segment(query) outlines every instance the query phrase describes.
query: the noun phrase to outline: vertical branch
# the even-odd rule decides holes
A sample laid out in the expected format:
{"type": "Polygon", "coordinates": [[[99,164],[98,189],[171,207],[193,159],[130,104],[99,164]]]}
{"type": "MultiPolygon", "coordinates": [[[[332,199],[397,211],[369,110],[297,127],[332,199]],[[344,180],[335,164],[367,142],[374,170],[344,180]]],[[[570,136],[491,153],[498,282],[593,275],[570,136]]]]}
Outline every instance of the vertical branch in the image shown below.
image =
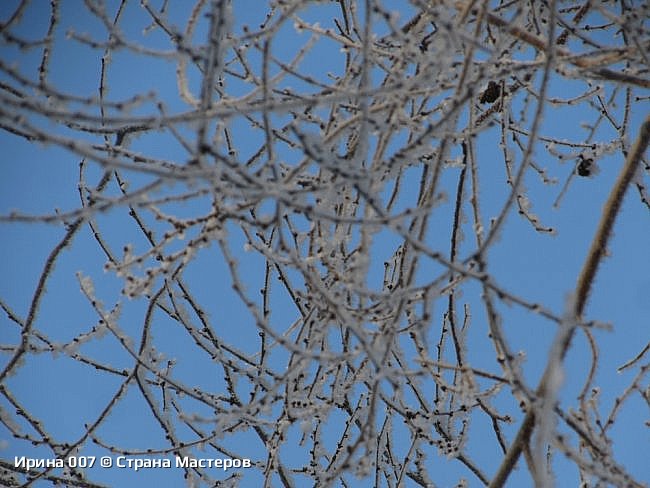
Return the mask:
{"type": "MultiPolygon", "coordinates": [[[[626,191],[636,172],[650,140],[650,115],[642,124],[637,138],[616,181],[604,206],[601,218],[590,248],[577,281],[572,322],[581,318],[599,265],[605,252],[612,230],[626,191]]],[[[523,448],[527,445],[534,429],[535,421],[535,414],[534,409],[531,405],[514,440],[491,483],[490,488],[502,487],[513,469],[523,448]]],[[[559,359],[563,360],[569,347],[576,326],[569,325],[567,330],[562,329],[558,332],[560,341],[553,347],[558,352],[559,359]]],[[[552,370],[556,365],[549,363],[537,389],[537,397],[543,397],[548,389],[552,370]]]]}

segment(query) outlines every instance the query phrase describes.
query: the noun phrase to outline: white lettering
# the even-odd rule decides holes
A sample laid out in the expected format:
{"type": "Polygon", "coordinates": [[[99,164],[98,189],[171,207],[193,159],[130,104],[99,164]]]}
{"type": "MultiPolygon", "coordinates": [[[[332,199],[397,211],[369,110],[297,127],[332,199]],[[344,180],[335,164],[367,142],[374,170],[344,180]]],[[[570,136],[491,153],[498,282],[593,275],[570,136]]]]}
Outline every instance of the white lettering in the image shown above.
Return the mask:
{"type": "Polygon", "coordinates": [[[171,462],[169,459],[163,458],[165,459],[154,459],[150,460],[151,462],[151,468],[170,468],[171,466],[171,462]]]}
{"type": "Polygon", "coordinates": [[[46,460],[45,461],[45,467],[50,468],[63,468],[64,464],[63,459],[48,459],[46,460]]]}
{"type": "Polygon", "coordinates": [[[23,468],[27,471],[37,468],[64,468],[64,463],[63,459],[49,458],[51,459],[42,459],[28,458],[24,456],[19,457],[14,457],[14,466],[18,468],[23,468]]]}
{"type": "Polygon", "coordinates": [[[243,467],[247,468],[251,467],[251,459],[233,459],[229,458],[223,459],[219,458],[209,459],[187,457],[187,456],[182,457],[176,456],[175,461],[175,467],[180,468],[219,468],[225,470],[232,468],[239,468],[243,467]]]}

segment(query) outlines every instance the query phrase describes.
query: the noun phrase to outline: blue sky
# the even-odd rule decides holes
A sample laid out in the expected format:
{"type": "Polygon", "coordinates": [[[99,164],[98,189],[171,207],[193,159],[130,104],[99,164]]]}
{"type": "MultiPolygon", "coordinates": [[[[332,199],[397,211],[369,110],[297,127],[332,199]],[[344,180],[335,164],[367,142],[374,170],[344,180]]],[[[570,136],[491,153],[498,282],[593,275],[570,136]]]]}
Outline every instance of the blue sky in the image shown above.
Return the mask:
{"type": "MultiPolygon", "coordinates": [[[[598,160],[599,173],[587,178],[573,176],[558,209],[552,206],[574,169],[575,157],[560,162],[539,142],[532,157],[557,183],[546,185],[532,169],[523,181],[534,212],[543,224],[555,228],[554,235],[537,232],[513,210],[488,256],[488,271],[502,288],[562,316],[595,231],[605,201],[624,160],[619,149],[598,160]]],[[[647,327],[650,312],[650,228],[647,209],[633,187],[626,196],[607,255],[598,273],[585,318],[611,324],[611,330],[594,330],[600,358],[594,382],[600,389],[600,405],[606,413],[639,371],[638,366],[619,372],[615,369],[639,353],[650,338],[647,327]]],[[[70,443],[84,434],[84,423],[93,422],[118,390],[123,377],[100,372],[65,355],[68,351],[30,355],[6,381],[6,386],[25,409],[41,420],[52,437],[70,443]]],[[[120,294],[125,282],[103,268],[107,260],[87,225],[57,260],[34,325],[55,344],[64,344],[98,323],[98,315],[80,290],[79,274],[92,278],[96,296],[107,310],[121,300],[120,329],[137,342],[149,304],[143,299],[127,300],[120,294]]],[[[0,216],[15,210],[34,216],[78,209],[79,155],[55,145],[34,144],[0,129],[0,216]]],[[[197,251],[182,276],[224,342],[248,355],[260,348],[255,319],[233,290],[230,271],[216,242],[197,251]]],[[[62,224],[9,223],[1,221],[0,298],[20,317],[24,318],[47,256],[66,232],[62,224]]],[[[62,5],[48,81],[61,91],[81,96],[97,96],[101,52],[65,38],[68,29],[102,39],[106,31],[81,3],[71,1],[62,5]]],[[[153,91],[169,114],[189,110],[178,93],[174,62],[121,50],[112,54],[108,77],[108,99],[114,101],[153,91]]],[[[174,379],[216,395],[227,394],[223,372],[207,354],[201,353],[183,328],[163,314],[155,314],[152,328],[153,342],[164,361],[173,360],[174,379]]],[[[134,383],[96,433],[104,444],[135,452],[167,448],[168,442],[134,383]]],[[[523,354],[523,375],[534,388],[543,370],[558,325],[518,306],[497,301],[510,349],[523,354]]],[[[650,412],[636,392],[623,405],[610,435],[615,458],[638,480],[650,480],[646,449],[650,435],[644,424],[650,412]]],[[[481,211],[485,222],[495,217],[509,194],[499,141],[500,129],[496,126],[480,133],[473,141],[479,163],[481,211]]],[[[478,282],[468,280],[459,288],[458,303],[471,311],[465,356],[473,367],[498,374],[478,282]]],[[[94,469],[87,471],[88,479],[111,486],[183,486],[182,469],[94,469]]],[[[542,136],[572,141],[585,138],[581,123],[593,119],[594,110],[585,105],[547,105],[540,130],[542,136]]],[[[136,253],[147,251],[149,245],[123,205],[94,217],[108,245],[121,257],[124,244],[131,243],[136,253]]],[[[232,222],[225,230],[243,282],[255,304],[261,301],[257,290],[264,286],[265,259],[247,247],[246,235],[232,222]]],[[[449,197],[436,208],[424,240],[434,249],[447,255],[459,168],[449,167],[441,175],[441,187],[449,197]]],[[[560,402],[565,409],[574,404],[589,369],[591,353],[585,334],[577,334],[566,360],[560,402]]],[[[490,475],[502,458],[486,415],[472,414],[466,452],[490,475]]],[[[343,54],[334,42],[322,39],[300,64],[302,72],[324,82],[341,73],[343,54]]],[[[186,164],[191,155],[165,130],[139,135],[128,148],[148,156],[186,164]]],[[[137,3],[130,2],[124,12],[123,30],[129,38],[152,49],[169,50],[173,46],[157,28],[142,34],[150,21],[137,3]]],[[[109,333],[84,344],[79,350],[86,356],[120,370],[133,368],[133,359],[109,333]]],[[[427,463],[430,476],[441,486],[452,486],[464,477],[471,486],[482,486],[461,463],[429,449],[427,463]]],[[[367,287],[380,289],[384,263],[402,240],[394,229],[384,228],[374,236],[367,287]]],[[[215,441],[234,454],[264,463],[267,451],[251,429],[222,435],[215,441]]],[[[243,115],[228,118],[239,161],[246,161],[258,147],[264,133],[252,130],[243,115]]],[[[11,462],[15,456],[51,458],[51,450],[13,438],[6,427],[0,424],[0,458],[11,462]]],[[[285,61],[295,54],[310,36],[286,21],[274,38],[273,53],[285,61]]],[[[3,41],[0,50],[2,63],[13,64],[30,79],[36,79],[41,50],[20,51],[3,41]]],[[[283,331],[298,318],[295,306],[280,286],[272,285],[270,321],[283,331]]],[[[279,453],[287,468],[309,463],[308,448],[300,445],[304,425],[296,421],[279,453]]],[[[234,1],[233,32],[238,35],[264,21],[266,10],[245,1],[234,1]]],[[[16,32],[37,37],[47,31],[48,4],[36,2],[30,6],[16,32]]],[[[301,12],[302,19],[329,29],[339,12],[336,3],[313,6],[301,12]]],[[[211,210],[209,194],[163,207],[181,217],[205,214],[211,210]]],[[[567,99],[586,89],[583,80],[568,80],[554,73],[547,96],[567,99]]],[[[552,460],[558,486],[578,486],[577,470],[558,453],[552,460]]],[[[4,313],[0,319],[1,362],[11,357],[5,346],[19,342],[19,329],[4,313]]],[[[340,438],[346,416],[334,410],[322,434],[326,447],[333,449],[340,438]]],[[[469,201],[465,201],[461,261],[475,250],[469,201]]],[[[405,188],[396,208],[411,206],[417,191],[419,168],[405,172],[405,188]]],[[[45,131],[95,142],[99,139],[36,117],[33,122],[45,131]]],[[[435,347],[447,301],[434,300],[428,345],[435,347]]],[[[493,406],[519,420],[522,416],[507,388],[493,398],[493,406]]],[[[629,134],[634,138],[648,110],[647,98],[633,103],[629,134]]],[[[425,285],[441,272],[440,264],[422,259],[415,283],[425,285]]],[[[202,187],[182,182],[167,182],[151,196],[179,195],[202,187]]],[[[404,456],[409,446],[409,430],[395,417],[394,450],[404,456]]],[[[211,419],[215,412],[186,397],[178,400],[186,413],[211,419]]],[[[244,486],[259,486],[264,478],[257,469],[237,471],[244,486]]],[[[269,365],[280,370],[287,365],[288,353],[281,347],[270,350],[269,365]]],[[[80,451],[81,456],[118,456],[87,440],[80,451]]],[[[2,413],[33,433],[5,397],[0,398],[2,413]]],[[[522,462],[507,486],[524,486],[531,483],[522,462]]],[[[153,176],[126,170],[132,189],[151,182],[153,176]]],[[[250,86],[230,77],[226,88],[233,97],[244,95],[250,86]]],[[[94,185],[103,173],[91,160],[87,166],[86,181],[94,185]]],[[[278,87],[302,90],[314,88],[289,76],[278,87]]],[[[292,165],[301,160],[302,152],[280,149],[280,158],[292,165]]],[[[155,103],[143,102],[131,115],[156,114],[155,103]]],[[[604,123],[594,139],[608,141],[617,137],[604,123]]],[[[199,93],[199,73],[189,67],[190,89],[199,93]]],[[[218,457],[216,449],[192,448],[196,457],[218,457]]],[[[275,201],[270,197],[258,206],[258,213],[273,212],[275,201]]],[[[178,436],[191,441],[196,435],[177,421],[178,436]]],[[[501,427],[509,441],[515,435],[519,421],[501,427]]],[[[174,4],[169,18],[186,19],[180,4],[174,4]]],[[[624,97],[621,90],[613,116],[621,117],[624,97]]],[[[291,117],[278,111],[271,122],[280,125],[291,117]]],[[[9,1],[0,8],[3,22],[14,7],[9,1]]],[[[522,155],[512,140],[506,141],[519,163],[522,155]]],[[[195,128],[189,123],[178,130],[191,138],[195,128]]],[[[402,2],[382,2],[386,10],[400,9],[402,2]]],[[[106,195],[120,195],[116,183],[110,182],[106,195]]],[[[193,36],[198,43],[206,30],[202,22],[193,36]]],[[[387,33],[386,25],[376,19],[378,37],[387,33]]],[[[237,388],[244,397],[250,388],[243,379],[237,388]]],[[[400,19],[409,19],[414,8],[401,10],[400,19]]],[[[180,249],[193,235],[190,231],[184,240],[172,244],[180,249]]],[[[161,235],[165,226],[151,221],[152,228],[161,235]]],[[[591,34],[606,42],[607,31],[591,34]]],[[[289,276],[301,288],[299,272],[289,276]]],[[[236,471],[211,474],[222,479],[236,471]]],[[[372,478],[363,478],[363,486],[372,486],[372,478]]],[[[215,424],[208,421],[202,424],[208,432],[215,424]]],[[[359,387],[351,396],[356,399],[364,389],[359,387]]],[[[334,328],[329,341],[338,339],[334,328]]],[[[647,184],[647,170],[640,178],[647,184]]],[[[298,475],[297,484],[308,482],[298,475]]]]}

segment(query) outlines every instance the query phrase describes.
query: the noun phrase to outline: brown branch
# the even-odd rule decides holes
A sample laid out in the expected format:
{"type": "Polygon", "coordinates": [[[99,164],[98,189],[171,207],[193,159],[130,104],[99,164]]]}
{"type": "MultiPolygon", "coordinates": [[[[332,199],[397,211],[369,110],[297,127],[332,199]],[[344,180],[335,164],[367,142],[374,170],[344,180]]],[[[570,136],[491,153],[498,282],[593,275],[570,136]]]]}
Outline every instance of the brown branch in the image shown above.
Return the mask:
{"type": "MultiPolygon", "coordinates": [[[[582,316],[598,268],[606,249],[616,217],[619,212],[625,193],[637,170],[643,155],[647,148],[650,138],[650,116],[647,116],[641,127],[636,141],[625,162],[624,166],[615,183],[608,199],[604,206],[601,219],[590,249],[577,282],[574,309],[574,317],[578,318],[582,316]]],[[[523,447],[527,445],[534,429],[535,419],[534,409],[530,407],[516,436],[489,487],[494,488],[502,487],[513,469],[522,451],[523,447]]],[[[538,397],[544,396],[548,387],[550,373],[555,366],[549,363],[541,380],[536,392],[538,397]]],[[[560,359],[562,360],[569,348],[575,328],[571,328],[565,335],[560,345],[560,359]]]]}
{"type": "MultiPolygon", "coordinates": [[[[575,54],[558,46],[556,49],[556,53],[558,60],[567,61],[579,68],[587,70],[601,78],[639,86],[645,88],[650,88],[650,80],[600,67],[603,64],[609,64],[623,60],[629,57],[633,50],[629,49],[623,49],[616,53],[609,53],[586,56],[583,54],[575,54]]],[[[548,45],[547,41],[511,23],[492,13],[487,13],[486,18],[490,24],[503,28],[510,34],[540,51],[545,51],[548,45]]]]}

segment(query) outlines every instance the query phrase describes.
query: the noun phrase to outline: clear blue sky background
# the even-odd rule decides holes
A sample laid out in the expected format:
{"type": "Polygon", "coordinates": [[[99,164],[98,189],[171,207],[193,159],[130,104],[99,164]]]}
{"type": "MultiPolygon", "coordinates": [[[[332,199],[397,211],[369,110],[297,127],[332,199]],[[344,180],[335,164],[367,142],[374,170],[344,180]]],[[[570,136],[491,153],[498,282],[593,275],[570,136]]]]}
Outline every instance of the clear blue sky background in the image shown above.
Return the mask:
{"type": "MultiPolygon", "coordinates": [[[[551,206],[573,168],[571,161],[562,165],[539,149],[534,160],[560,182],[554,186],[542,185],[532,173],[526,181],[534,211],[544,224],[557,228],[557,236],[538,235],[523,218],[511,214],[499,240],[490,253],[490,271],[505,288],[562,314],[593,236],[603,203],[623,162],[619,151],[601,161],[599,173],[591,178],[574,178],[558,210],[551,206]]],[[[650,315],[650,220],[635,191],[629,192],[616,225],[610,253],[599,272],[586,316],[611,323],[613,331],[596,331],[601,360],[596,383],[602,387],[601,404],[610,405],[637,372],[636,368],[616,374],[616,368],[639,352],[649,340],[648,326],[650,315]]],[[[45,426],[54,438],[73,440],[84,432],[83,424],[94,419],[119,386],[119,382],[63,356],[33,355],[6,383],[14,394],[45,426]]],[[[5,215],[14,208],[30,215],[77,208],[78,157],[60,148],[32,144],[0,130],[0,214],[5,215]]],[[[110,309],[123,284],[103,269],[105,259],[88,228],[81,231],[59,260],[35,325],[54,341],[64,343],[98,320],[80,290],[75,274],[80,271],[94,279],[97,294],[110,309]]],[[[46,256],[65,233],[62,225],[2,224],[0,244],[0,296],[21,318],[25,316],[46,256]]],[[[215,245],[202,251],[183,276],[229,343],[253,353],[258,341],[253,319],[231,290],[229,273],[215,245]]],[[[100,36],[105,32],[77,1],[64,2],[51,67],[50,83],[66,92],[88,95],[97,93],[100,53],[63,39],[68,28],[100,36]]],[[[115,53],[109,74],[110,99],[119,99],[154,89],[172,112],[188,108],[178,99],[173,63],[139,59],[129,54],[115,53]]],[[[134,387],[98,433],[105,442],[136,450],[165,446],[164,438],[134,387]]],[[[512,350],[526,352],[525,374],[535,386],[557,327],[514,306],[500,308],[512,350]]],[[[192,355],[194,346],[177,326],[162,319],[155,324],[156,343],[168,357],[180,358],[174,372],[185,382],[217,393],[225,388],[221,374],[207,358],[192,355]]],[[[650,480],[648,464],[649,431],[638,427],[650,414],[638,396],[627,401],[613,432],[615,456],[638,478],[650,480]]],[[[485,220],[496,215],[508,192],[495,128],[480,135],[476,144],[483,179],[482,210],[485,220]]],[[[489,342],[477,284],[464,285],[464,298],[475,313],[467,347],[472,366],[493,371],[493,348],[489,342]]],[[[88,478],[113,486],[182,486],[182,470],[153,470],[137,473],[127,469],[91,470],[88,478]]],[[[142,237],[122,207],[96,218],[115,250],[127,242],[146,250],[142,237]]],[[[579,333],[566,362],[566,380],[560,396],[565,405],[576,397],[589,366],[589,346],[579,333]]],[[[570,139],[582,137],[579,125],[588,115],[577,108],[548,108],[541,133],[570,139]]],[[[501,458],[487,423],[474,422],[468,452],[491,474],[501,458]],[[483,435],[490,449],[481,449],[483,435]]],[[[143,37],[142,30],[148,23],[135,1],[128,6],[123,27],[131,38],[155,48],[171,47],[156,30],[143,37]]],[[[246,283],[254,290],[260,287],[264,261],[243,249],[244,237],[233,228],[231,238],[246,283]]],[[[131,148],[171,160],[184,161],[188,156],[165,135],[154,133],[135,140],[131,148]]],[[[302,70],[323,78],[327,71],[340,69],[340,53],[324,42],[301,63],[302,70]]],[[[132,361],[111,338],[84,346],[83,353],[118,367],[131,367],[132,361]]],[[[471,487],[479,482],[455,461],[437,457],[431,458],[431,477],[448,487],[466,475],[471,487]]],[[[51,452],[14,439],[0,425],[0,458],[12,461],[14,456],[51,457],[51,452]]],[[[242,434],[223,438],[224,445],[253,460],[265,460],[264,448],[255,436],[242,434]]],[[[258,25],[266,14],[261,2],[234,1],[235,32],[241,32],[241,24],[258,25]]],[[[432,245],[447,253],[453,197],[433,221],[432,245]]],[[[41,59],[39,50],[22,53],[1,46],[2,61],[16,63],[32,78],[41,59]]],[[[49,2],[35,2],[28,11],[23,27],[40,36],[47,28],[49,2]]],[[[119,325],[137,337],[146,302],[127,302],[119,325]]],[[[288,29],[276,37],[275,53],[294,53],[306,38],[288,29]]],[[[559,455],[554,461],[559,486],[577,486],[577,472],[559,455]]],[[[310,9],[303,17],[328,27],[338,7],[333,5],[310,9]]],[[[16,344],[18,329],[4,314],[0,318],[0,343],[16,344]]],[[[550,95],[567,98],[584,84],[554,79],[550,95]]],[[[245,142],[251,135],[242,122],[234,133],[242,159],[258,146],[245,142]]],[[[378,264],[394,251],[396,237],[388,231],[376,247],[378,264]]],[[[279,297],[273,318],[279,323],[295,320],[295,311],[279,297]]],[[[289,467],[308,455],[295,446],[283,453],[289,467]]],[[[639,102],[631,120],[637,128],[649,105],[639,102]]],[[[448,170],[443,181],[453,196],[457,170],[448,170]]],[[[257,486],[262,478],[257,472],[244,473],[245,486],[257,486]]],[[[81,454],[103,456],[107,452],[87,442],[81,454]]],[[[4,2],[0,7],[0,18],[4,21],[16,2],[4,2]]],[[[178,212],[194,213],[207,202],[200,200],[178,212]]],[[[467,226],[463,257],[474,244],[467,226]]],[[[509,486],[520,486],[522,472],[515,472],[509,486]]],[[[91,164],[88,180],[95,181],[100,173],[91,164]]],[[[441,300],[434,311],[439,321],[444,306],[441,300]]],[[[518,421],[505,430],[511,440],[518,421]]],[[[170,187],[164,191],[180,192],[182,187],[170,187]]],[[[12,411],[5,399],[0,407],[12,411]]],[[[5,351],[0,361],[11,357],[5,351]]],[[[410,10],[400,16],[409,19],[410,10]]]]}

